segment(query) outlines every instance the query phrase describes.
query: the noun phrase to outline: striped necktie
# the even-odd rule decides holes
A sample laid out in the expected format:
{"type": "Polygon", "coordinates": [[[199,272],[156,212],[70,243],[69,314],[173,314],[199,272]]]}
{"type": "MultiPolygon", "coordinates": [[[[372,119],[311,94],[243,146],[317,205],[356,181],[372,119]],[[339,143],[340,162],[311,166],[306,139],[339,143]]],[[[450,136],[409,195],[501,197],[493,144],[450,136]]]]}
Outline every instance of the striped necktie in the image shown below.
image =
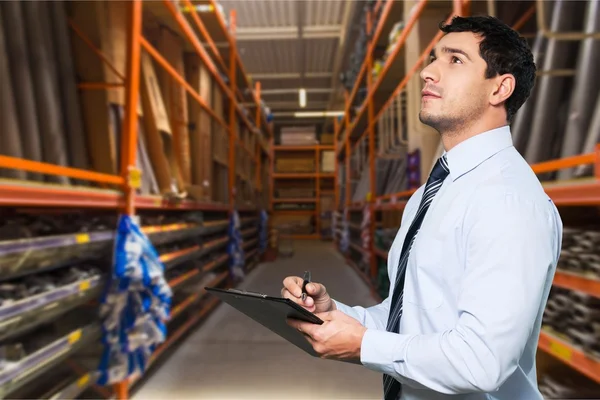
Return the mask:
{"type": "MultiPolygon", "coordinates": [[[[445,155],[438,159],[428,179],[420,204],[419,208],[408,230],[403,244],[398,267],[388,321],[386,329],[389,332],[399,332],[399,322],[402,314],[403,292],[406,272],[410,251],[413,245],[426,213],[434,197],[441,187],[444,180],[449,175],[449,169],[445,155]]],[[[383,375],[384,395],[385,400],[395,400],[399,398],[401,393],[401,384],[392,377],[386,374],[383,375]]]]}

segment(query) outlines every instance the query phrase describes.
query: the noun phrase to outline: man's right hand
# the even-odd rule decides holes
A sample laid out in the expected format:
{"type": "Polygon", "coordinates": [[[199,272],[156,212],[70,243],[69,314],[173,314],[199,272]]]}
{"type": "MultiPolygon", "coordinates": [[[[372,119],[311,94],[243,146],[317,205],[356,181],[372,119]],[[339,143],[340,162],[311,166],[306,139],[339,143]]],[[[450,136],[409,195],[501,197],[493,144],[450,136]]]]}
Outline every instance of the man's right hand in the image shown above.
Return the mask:
{"type": "Polygon", "coordinates": [[[316,313],[328,312],[336,310],[335,304],[330,297],[324,285],[314,282],[308,283],[306,287],[306,291],[308,295],[304,301],[301,299],[303,280],[301,277],[291,276],[284,279],[283,284],[283,288],[280,295],[293,301],[311,312],[316,313]]]}

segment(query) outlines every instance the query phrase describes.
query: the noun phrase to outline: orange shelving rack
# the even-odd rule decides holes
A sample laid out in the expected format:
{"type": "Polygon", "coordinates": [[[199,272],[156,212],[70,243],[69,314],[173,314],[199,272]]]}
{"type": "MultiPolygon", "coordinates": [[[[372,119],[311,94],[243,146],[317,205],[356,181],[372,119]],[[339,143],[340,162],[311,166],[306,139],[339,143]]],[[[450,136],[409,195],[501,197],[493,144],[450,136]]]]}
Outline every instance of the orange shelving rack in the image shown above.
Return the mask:
{"type": "MultiPolygon", "coordinates": [[[[272,150],[273,154],[271,163],[272,189],[275,190],[278,181],[304,182],[309,181],[314,189],[314,197],[308,198],[276,198],[272,192],[270,203],[270,208],[274,215],[298,215],[313,216],[315,221],[313,234],[291,234],[292,238],[297,239],[326,239],[321,233],[322,220],[321,205],[321,200],[323,196],[335,195],[335,189],[330,192],[321,190],[321,182],[330,182],[334,188],[335,172],[321,172],[321,157],[323,151],[335,151],[335,145],[273,145],[272,150]],[[275,172],[275,162],[277,158],[283,154],[298,153],[298,152],[311,155],[315,160],[315,172],[289,173],[275,172]],[[276,210],[278,204],[296,205],[303,204],[314,204],[314,210],[276,210]]],[[[287,232],[284,236],[288,236],[287,232]]]]}
{"type": "MultiPolygon", "coordinates": [[[[125,71],[119,71],[73,21],[69,21],[71,31],[87,44],[98,57],[98,62],[104,63],[121,79],[121,83],[79,82],[78,90],[125,90],[125,102],[119,165],[121,173],[112,175],[0,155],[0,168],[21,170],[48,175],[64,176],[87,182],[85,186],[66,186],[14,180],[0,180],[0,207],[91,210],[103,209],[132,215],[145,210],[172,211],[196,210],[223,216],[236,210],[247,213],[242,223],[258,221],[257,211],[270,207],[268,195],[271,190],[271,170],[267,168],[272,152],[268,144],[274,134],[261,107],[260,82],[252,83],[246,73],[237,50],[235,35],[235,12],[230,13],[228,25],[214,0],[192,2],[188,0],[147,2],[133,0],[127,3],[126,31],[127,38],[125,71]],[[141,171],[137,169],[138,121],[138,106],[140,102],[141,60],[142,52],[146,52],[162,68],[200,105],[215,122],[225,128],[229,139],[228,181],[229,203],[208,201],[175,200],[158,196],[143,196],[138,194],[141,171]],[[177,33],[200,58],[229,104],[229,113],[226,119],[222,119],[144,36],[142,29],[146,11],[177,33]],[[254,175],[236,175],[237,149],[246,152],[253,167],[254,175]],[[255,190],[252,203],[236,203],[236,195],[240,190],[240,184],[247,184],[255,190]],[[254,138],[251,145],[235,133],[238,119],[254,138]],[[208,6],[208,12],[197,12],[199,6],[208,6]],[[216,43],[228,43],[217,47],[216,43]]],[[[161,260],[166,264],[175,263],[219,249],[229,240],[227,234],[209,242],[161,255],[161,260]]],[[[208,301],[174,332],[169,332],[169,338],[153,355],[152,362],[210,312],[218,301],[208,301]]],[[[222,250],[219,256],[201,267],[171,280],[168,284],[174,289],[198,274],[212,271],[224,264],[230,257],[222,250]]],[[[201,228],[182,224],[170,226],[143,227],[144,232],[150,236],[167,232],[190,229],[202,229],[209,232],[215,225],[208,221],[201,228]]],[[[180,316],[184,310],[188,312],[203,293],[191,295],[172,309],[172,318],[180,316]]],[[[127,382],[122,382],[114,386],[114,395],[119,399],[129,399],[129,388],[141,377],[136,377],[127,382]]],[[[244,242],[247,263],[256,265],[257,239],[244,242]]],[[[91,375],[83,375],[72,387],[81,390],[93,384],[91,375]]],[[[228,284],[229,272],[225,271],[217,275],[211,285],[228,284]]],[[[88,234],[79,234],[72,242],[86,243],[92,240],[88,234]]],[[[105,388],[95,388],[100,394],[111,396],[105,388]]],[[[228,220],[215,221],[222,228],[226,227],[228,220]]]]}

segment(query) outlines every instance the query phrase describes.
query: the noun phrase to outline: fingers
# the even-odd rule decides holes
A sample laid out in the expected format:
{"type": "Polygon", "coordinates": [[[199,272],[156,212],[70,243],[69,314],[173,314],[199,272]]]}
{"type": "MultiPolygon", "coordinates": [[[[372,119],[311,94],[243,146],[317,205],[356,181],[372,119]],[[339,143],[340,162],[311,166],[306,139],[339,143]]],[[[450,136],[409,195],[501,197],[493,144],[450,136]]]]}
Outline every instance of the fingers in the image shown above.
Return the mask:
{"type": "Polygon", "coordinates": [[[286,289],[294,296],[298,298],[300,298],[302,293],[302,286],[303,282],[302,278],[293,276],[292,276],[285,278],[283,282],[284,289],[286,289]]]}
{"type": "Polygon", "coordinates": [[[317,327],[317,325],[310,323],[290,318],[287,321],[288,325],[295,329],[299,332],[306,336],[312,339],[312,334],[317,327]]]}

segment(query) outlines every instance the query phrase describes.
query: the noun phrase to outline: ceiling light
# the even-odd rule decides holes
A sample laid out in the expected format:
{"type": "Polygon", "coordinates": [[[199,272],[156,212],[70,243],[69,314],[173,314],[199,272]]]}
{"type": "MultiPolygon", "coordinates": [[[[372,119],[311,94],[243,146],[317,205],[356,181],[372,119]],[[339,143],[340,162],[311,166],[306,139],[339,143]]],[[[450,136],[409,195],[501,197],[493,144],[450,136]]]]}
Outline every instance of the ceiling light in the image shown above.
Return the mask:
{"type": "Polygon", "coordinates": [[[294,113],[294,117],[299,118],[303,118],[324,117],[333,117],[342,116],[344,115],[344,111],[309,111],[307,112],[296,112],[294,113]]]}
{"type": "Polygon", "coordinates": [[[299,104],[301,108],[307,107],[306,106],[306,90],[304,89],[299,89],[299,104]]]}

